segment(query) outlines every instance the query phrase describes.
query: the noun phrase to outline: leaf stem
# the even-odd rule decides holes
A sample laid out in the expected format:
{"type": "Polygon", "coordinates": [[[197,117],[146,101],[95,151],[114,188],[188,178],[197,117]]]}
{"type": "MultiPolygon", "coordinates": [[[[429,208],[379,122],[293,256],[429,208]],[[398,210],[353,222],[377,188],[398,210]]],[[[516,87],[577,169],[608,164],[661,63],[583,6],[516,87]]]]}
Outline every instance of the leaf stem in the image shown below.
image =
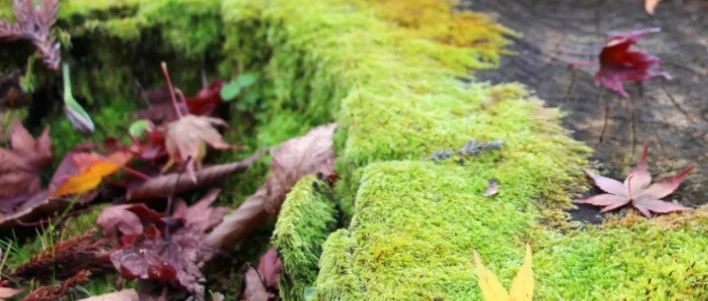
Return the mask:
{"type": "Polygon", "coordinates": [[[73,95],[71,85],[70,68],[69,64],[63,64],[62,67],[63,76],[64,92],[64,101],[68,103],[73,101],[72,97],[68,97],[69,95],[73,95]]]}
{"type": "Polygon", "coordinates": [[[171,80],[169,72],[167,68],[167,63],[163,62],[162,61],[161,66],[170,94],[173,107],[178,117],[178,118],[182,118],[183,116],[178,104],[177,101],[174,88],[171,80]]]}
{"type": "Polygon", "coordinates": [[[634,175],[630,174],[627,179],[627,183],[628,195],[630,199],[630,200],[634,200],[632,193],[631,182],[633,176],[634,175]]]}

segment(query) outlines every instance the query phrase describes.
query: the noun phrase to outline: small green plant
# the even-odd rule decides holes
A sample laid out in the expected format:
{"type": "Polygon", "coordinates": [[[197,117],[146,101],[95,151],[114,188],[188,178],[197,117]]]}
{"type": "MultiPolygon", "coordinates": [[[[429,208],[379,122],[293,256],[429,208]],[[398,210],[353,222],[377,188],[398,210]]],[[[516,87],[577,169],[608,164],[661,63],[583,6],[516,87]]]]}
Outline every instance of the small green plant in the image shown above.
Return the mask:
{"type": "Polygon", "coordinates": [[[240,111],[249,111],[257,106],[257,102],[260,97],[260,93],[255,89],[248,89],[257,82],[257,78],[255,74],[251,73],[243,73],[231,81],[225,84],[220,91],[220,95],[223,100],[227,102],[231,102],[238,99],[237,106],[240,111]]]}

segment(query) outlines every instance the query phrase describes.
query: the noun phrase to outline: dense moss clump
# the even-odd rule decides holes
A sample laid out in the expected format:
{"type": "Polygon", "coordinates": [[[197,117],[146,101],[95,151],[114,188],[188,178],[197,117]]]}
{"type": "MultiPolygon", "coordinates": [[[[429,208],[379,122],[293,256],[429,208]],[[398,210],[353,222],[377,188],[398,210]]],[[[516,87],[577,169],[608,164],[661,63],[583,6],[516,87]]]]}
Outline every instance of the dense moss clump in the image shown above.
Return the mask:
{"type": "MultiPolygon", "coordinates": [[[[304,116],[323,107],[331,108],[347,135],[338,152],[344,179],[338,190],[353,215],[350,226],[333,234],[324,245],[316,291],[321,299],[467,299],[479,297],[469,256],[472,249],[478,249],[505,282],[519,264],[509,258],[522,258],[523,243],[530,241],[541,257],[548,251],[543,245],[547,236],[565,237],[554,229],[573,230],[562,209],[571,207],[572,186],[580,190],[586,187],[578,172],[585,164],[586,148],[570,139],[558,124],[559,112],[545,108],[522,87],[514,85],[491,86],[483,83],[460,81],[468,69],[494,67],[505,43],[504,34],[510,33],[484,17],[472,14],[456,17],[449,4],[443,1],[244,1],[224,1],[224,20],[237,34],[226,36],[233,45],[250,45],[245,41],[262,36],[273,55],[266,67],[276,84],[284,92],[275,94],[287,105],[306,103],[297,107],[304,116]],[[440,164],[427,160],[435,152],[448,149],[454,153],[470,139],[504,141],[504,149],[475,156],[457,156],[440,164]],[[492,198],[481,197],[487,182],[492,177],[501,183],[500,194],[492,198]],[[477,21],[473,35],[461,35],[454,23],[464,19],[477,21]],[[424,22],[396,15],[397,9],[417,12],[408,14],[430,19],[424,22]]],[[[545,298],[557,295],[552,282],[537,295],[545,298]]],[[[682,234],[668,231],[662,235],[681,241],[685,239],[682,234]]],[[[685,243],[693,254],[701,253],[695,243],[685,243]]],[[[589,287],[599,279],[582,279],[589,287]]],[[[557,244],[572,244],[572,239],[560,239],[557,244]]],[[[604,298],[612,296],[609,290],[597,294],[604,298]]],[[[546,266],[539,266],[539,274],[549,273],[546,266]]],[[[249,48],[245,53],[258,54],[249,48]]]]}
{"type": "Polygon", "coordinates": [[[692,214],[674,215],[647,220],[638,214],[633,213],[621,219],[613,219],[600,226],[592,226],[585,231],[575,231],[566,235],[550,234],[546,239],[539,241],[539,249],[534,257],[534,269],[539,280],[539,295],[549,299],[582,300],[706,300],[708,296],[708,263],[704,256],[708,240],[705,234],[708,230],[708,207],[704,206],[692,214]]]}
{"type": "Polygon", "coordinates": [[[280,294],[286,300],[302,300],[307,287],[314,284],[319,270],[318,263],[321,251],[321,247],[329,233],[333,231],[336,224],[336,216],[335,205],[331,197],[331,191],[327,184],[319,181],[314,175],[301,179],[288,195],[280,211],[273,236],[273,243],[278,250],[283,264],[284,272],[280,282],[280,294]]]}

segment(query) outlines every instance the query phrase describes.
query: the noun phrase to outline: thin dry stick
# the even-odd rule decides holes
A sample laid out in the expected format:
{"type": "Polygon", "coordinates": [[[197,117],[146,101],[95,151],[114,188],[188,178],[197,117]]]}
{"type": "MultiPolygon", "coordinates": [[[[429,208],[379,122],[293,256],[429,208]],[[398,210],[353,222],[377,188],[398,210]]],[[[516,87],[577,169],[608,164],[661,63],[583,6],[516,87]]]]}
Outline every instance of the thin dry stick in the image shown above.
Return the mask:
{"type": "Polygon", "coordinates": [[[170,94],[173,107],[178,117],[178,118],[182,118],[183,116],[180,109],[179,108],[176,97],[174,88],[167,68],[167,64],[164,62],[162,62],[161,65],[163,73],[167,83],[170,94]]]}
{"type": "Polygon", "coordinates": [[[694,122],[688,113],[688,112],[683,109],[673,96],[663,84],[661,86],[662,89],[666,94],[670,101],[677,110],[684,115],[684,116],[689,122],[693,124],[694,122]]]}
{"type": "Polygon", "coordinates": [[[600,135],[598,142],[598,144],[602,144],[603,143],[606,132],[608,126],[609,118],[609,102],[608,100],[604,98],[605,91],[603,88],[600,93],[597,100],[596,101],[601,99],[603,103],[604,111],[604,120],[600,135]]]}
{"type": "Polygon", "coordinates": [[[573,90],[576,80],[576,73],[575,69],[572,69],[571,72],[571,80],[569,85],[566,91],[565,95],[563,99],[563,102],[567,102],[572,94],[573,90]]]}
{"type": "MultiPolygon", "coordinates": [[[[631,132],[632,154],[636,154],[637,136],[637,111],[636,109],[634,93],[629,98],[630,109],[631,121],[630,119],[631,132]]],[[[638,100],[643,99],[644,94],[642,85],[638,84],[638,100]]]]}

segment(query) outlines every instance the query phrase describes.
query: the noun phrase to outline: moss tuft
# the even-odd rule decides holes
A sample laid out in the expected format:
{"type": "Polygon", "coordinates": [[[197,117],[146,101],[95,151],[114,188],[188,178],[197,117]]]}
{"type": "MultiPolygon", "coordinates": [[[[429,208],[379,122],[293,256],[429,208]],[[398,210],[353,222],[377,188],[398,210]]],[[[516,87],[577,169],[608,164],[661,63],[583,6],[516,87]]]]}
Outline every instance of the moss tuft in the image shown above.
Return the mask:
{"type": "Polygon", "coordinates": [[[708,240],[705,234],[708,229],[708,206],[693,213],[671,215],[648,220],[633,213],[627,217],[613,221],[601,226],[592,226],[585,231],[572,232],[567,235],[553,235],[541,243],[534,256],[534,268],[538,281],[538,294],[546,299],[585,300],[607,300],[608,298],[620,300],[706,300],[708,296],[708,261],[699,255],[705,252],[708,240]]]}
{"type": "Polygon", "coordinates": [[[331,199],[331,192],[327,184],[320,181],[313,175],[300,180],[288,195],[279,214],[273,235],[273,243],[278,250],[284,267],[284,274],[281,278],[280,285],[280,295],[285,300],[303,300],[306,287],[314,285],[319,270],[318,265],[322,245],[330,232],[334,230],[336,223],[334,203],[331,199]]]}

